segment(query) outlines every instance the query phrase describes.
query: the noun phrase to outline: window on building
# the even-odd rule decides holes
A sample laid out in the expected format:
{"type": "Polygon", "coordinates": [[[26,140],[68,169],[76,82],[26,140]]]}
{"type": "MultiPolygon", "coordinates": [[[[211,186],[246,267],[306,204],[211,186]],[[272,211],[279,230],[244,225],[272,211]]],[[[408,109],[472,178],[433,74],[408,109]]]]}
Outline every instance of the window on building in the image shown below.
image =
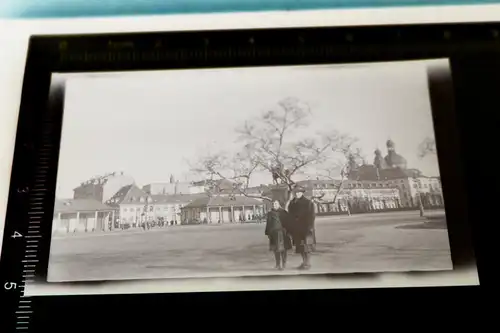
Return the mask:
{"type": "Polygon", "coordinates": [[[150,212],[153,212],[153,206],[150,206],[149,209],[150,212]]]}
{"type": "Polygon", "coordinates": [[[162,209],[160,207],[156,207],[156,211],[160,211],[162,209]]]}
{"type": "Polygon", "coordinates": [[[134,212],[134,208],[130,208],[130,212],[134,212]]]}
{"type": "Polygon", "coordinates": [[[168,207],[164,207],[163,209],[164,211],[168,211],[168,207]]]}
{"type": "Polygon", "coordinates": [[[141,203],[145,201],[144,197],[140,197],[140,201],[141,203]]]}
{"type": "Polygon", "coordinates": [[[124,212],[127,212],[127,208],[124,208],[124,212]]]}
{"type": "Polygon", "coordinates": [[[428,188],[428,184],[424,184],[424,188],[428,188]]]}

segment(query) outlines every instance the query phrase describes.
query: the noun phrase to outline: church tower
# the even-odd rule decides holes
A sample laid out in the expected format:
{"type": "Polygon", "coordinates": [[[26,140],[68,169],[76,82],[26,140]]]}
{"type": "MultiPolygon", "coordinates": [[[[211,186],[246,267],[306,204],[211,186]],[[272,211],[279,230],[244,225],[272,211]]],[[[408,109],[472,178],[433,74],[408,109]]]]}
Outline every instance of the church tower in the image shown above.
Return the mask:
{"type": "Polygon", "coordinates": [[[347,167],[346,174],[347,172],[347,177],[349,178],[353,177],[357,170],[358,170],[359,166],[356,161],[355,155],[351,154],[348,157],[347,167]]]}
{"type": "Polygon", "coordinates": [[[382,155],[382,152],[377,148],[374,152],[375,156],[373,164],[377,169],[386,169],[387,167],[387,165],[382,155]]]}
{"type": "Polygon", "coordinates": [[[170,176],[170,182],[169,180],[170,184],[176,183],[175,182],[175,180],[172,174],[170,176]]]}

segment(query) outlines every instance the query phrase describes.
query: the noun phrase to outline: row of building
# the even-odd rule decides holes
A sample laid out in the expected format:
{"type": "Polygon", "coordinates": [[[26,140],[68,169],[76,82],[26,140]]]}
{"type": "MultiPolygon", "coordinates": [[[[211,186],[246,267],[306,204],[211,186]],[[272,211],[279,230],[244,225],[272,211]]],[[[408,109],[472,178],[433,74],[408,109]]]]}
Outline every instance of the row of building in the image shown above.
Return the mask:
{"type": "Polygon", "coordinates": [[[208,182],[204,181],[200,182],[184,183],[176,181],[171,177],[169,183],[155,183],[146,185],[141,188],[136,185],[132,177],[119,173],[114,173],[90,179],[74,189],[74,195],[72,199],[57,199],[55,204],[53,230],[59,232],[101,231],[116,228],[138,227],[145,222],[162,222],[166,224],[201,223],[224,223],[241,222],[256,219],[263,216],[265,212],[265,204],[262,200],[228,194],[233,183],[221,180],[217,186],[219,193],[209,196],[207,192],[208,182]]]}
{"type": "MultiPolygon", "coordinates": [[[[144,222],[153,221],[171,224],[200,223],[226,223],[241,222],[262,218],[270,207],[270,203],[264,200],[234,194],[232,183],[226,180],[218,180],[217,191],[207,191],[214,186],[209,181],[191,182],[178,182],[171,176],[169,182],[148,184],[141,188],[136,185],[133,178],[122,173],[115,172],[90,179],[74,189],[73,199],[57,200],[55,204],[53,230],[59,232],[98,231],[109,229],[139,226],[144,222]]],[[[357,165],[353,158],[349,163],[347,180],[304,180],[296,183],[306,189],[306,196],[314,199],[316,212],[320,214],[367,212],[373,211],[418,208],[421,204],[425,207],[440,207],[444,206],[440,177],[425,177],[419,170],[406,168],[406,160],[395,152],[395,145],[390,139],[387,143],[388,153],[386,157],[382,157],[380,151],[376,149],[374,163],[357,165]]],[[[275,194],[277,190],[283,195],[279,185],[263,185],[248,189],[247,194],[251,194],[277,198],[275,194]]]]}

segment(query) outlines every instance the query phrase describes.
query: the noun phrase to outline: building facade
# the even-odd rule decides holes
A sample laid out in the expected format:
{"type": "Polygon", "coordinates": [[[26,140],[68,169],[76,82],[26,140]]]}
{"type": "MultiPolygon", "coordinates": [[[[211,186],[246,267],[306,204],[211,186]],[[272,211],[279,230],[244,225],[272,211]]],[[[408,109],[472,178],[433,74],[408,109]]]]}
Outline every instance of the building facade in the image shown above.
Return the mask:
{"type": "Polygon", "coordinates": [[[63,234],[67,233],[84,232],[98,232],[113,229],[113,224],[111,223],[114,219],[115,212],[113,208],[92,199],[68,199],[64,200],[55,200],[52,229],[53,233],[63,234]]]}
{"type": "Polygon", "coordinates": [[[116,201],[110,205],[118,205],[121,226],[127,225],[131,227],[139,227],[144,222],[167,222],[170,224],[181,224],[181,211],[184,206],[197,199],[208,196],[205,193],[199,194],[150,195],[146,192],[135,185],[131,185],[123,188],[116,196],[116,201]]]}
{"type": "Polygon", "coordinates": [[[171,224],[180,224],[182,220],[182,208],[195,200],[208,196],[204,193],[199,194],[187,194],[165,195],[152,195],[154,210],[154,219],[158,221],[158,220],[162,220],[171,224]]]}
{"type": "Polygon", "coordinates": [[[131,177],[123,174],[123,172],[113,172],[102,176],[98,176],[81,183],[78,187],[73,190],[74,194],[73,199],[92,199],[104,203],[114,196],[122,187],[129,185],[134,184],[134,179],[131,177]]]}
{"type": "Polygon", "coordinates": [[[348,186],[368,186],[368,188],[383,188],[392,187],[397,188],[399,192],[401,206],[409,208],[418,206],[421,200],[426,207],[439,207],[444,205],[441,183],[440,177],[430,177],[423,175],[420,170],[407,167],[407,160],[396,152],[396,145],[392,140],[388,140],[386,144],[387,148],[387,155],[383,158],[382,153],[379,149],[374,150],[375,155],[373,164],[368,164],[358,165],[353,161],[349,164],[348,179],[351,184],[348,186]],[[355,184],[360,182],[362,185],[355,184]]]}
{"type": "Polygon", "coordinates": [[[171,195],[190,194],[191,192],[192,183],[188,182],[178,182],[171,174],[169,182],[165,182],[153,183],[145,185],[143,189],[147,194],[154,195],[171,195]]]}
{"type": "Polygon", "coordinates": [[[144,222],[154,220],[154,209],[152,196],[147,194],[147,193],[135,185],[131,185],[123,188],[122,198],[117,204],[119,207],[119,223],[122,228],[126,225],[133,227],[138,227],[144,222]]]}
{"type": "Polygon", "coordinates": [[[309,180],[298,182],[298,184],[306,189],[305,196],[314,200],[316,213],[370,212],[371,211],[402,208],[399,188],[391,184],[383,182],[355,181],[347,180],[343,182],[334,180],[309,180]]]}
{"type": "Polygon", "coordinates": [[[265,215],[266,209],[263,201],[243,196],[231,196],[221,195],[219,196],[205,197],[197,199],[187,205],[181,209],[182,219],[183,223],[233,223],[257,220],[262,219],[265,215]]]}
{"type": "Polygon", "coordinates": [[[413,209],[422,206],[426,208],[438,208],[444,206],[440,177],[428,177],[424,175],[417,169],[407,168],[407,160],[396,152],[395,143],[391,140],[387,140],[387,155],[384,157],[379,149],[375,150],[375,156],[373,164],[366,164],[358,165],[353,157],[349,157],[347,168],[347,179],[340,180],[313,180],[301,181],[296,184],[306,187],[306,196],[312,198],[315,203],[317,213],[364,212],[397,209],[413,209]]]}

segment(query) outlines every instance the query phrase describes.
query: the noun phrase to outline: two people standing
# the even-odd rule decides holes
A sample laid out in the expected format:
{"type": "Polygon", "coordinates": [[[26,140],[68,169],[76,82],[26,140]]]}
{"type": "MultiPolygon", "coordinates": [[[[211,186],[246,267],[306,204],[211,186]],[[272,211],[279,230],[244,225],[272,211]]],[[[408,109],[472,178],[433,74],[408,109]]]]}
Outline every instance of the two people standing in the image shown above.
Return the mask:
{"type": "Polygon", "coordinates": [[[288,212],[281,208],[279,201],[273,201],[273,208],[268,214],[265,234],[269,237],[270,245],[270,250],[275,253],[276,265],[276,269],[284,269],[286,265],[287,251],[294,245],[297,253],[301,255],[302,259],[302,263],[297,269],[304,270],[310,269],[311,265],[310,259],[311,253],[314,249],[316,244],[314,227],[315,213],[313,202],[304,196],[305,189],[301,187],[296,187],[293,192],[294,197],[290,202],[288,206],[288,212]]]}

